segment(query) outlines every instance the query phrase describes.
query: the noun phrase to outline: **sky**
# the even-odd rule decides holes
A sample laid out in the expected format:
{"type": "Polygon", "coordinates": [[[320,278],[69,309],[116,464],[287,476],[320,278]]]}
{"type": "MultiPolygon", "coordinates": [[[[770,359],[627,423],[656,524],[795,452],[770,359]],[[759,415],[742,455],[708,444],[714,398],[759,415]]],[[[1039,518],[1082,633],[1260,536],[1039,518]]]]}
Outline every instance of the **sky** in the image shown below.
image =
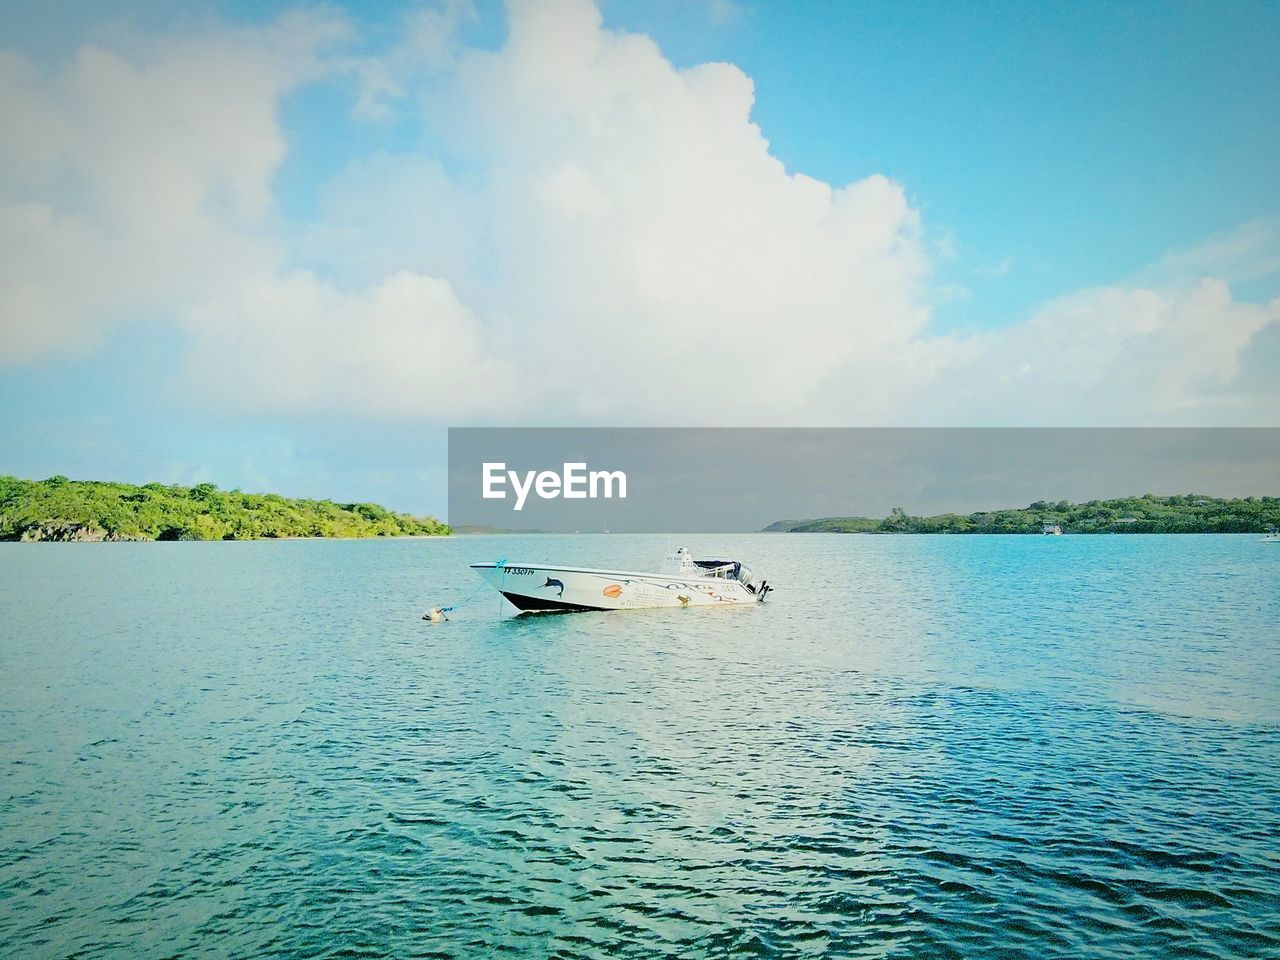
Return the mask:
{"type": "Polygon", "coordinates": [[[744,0],[365,3],[54,3],[0,8],[0,473],[235,486],[444,513],[446,428],[451,425],[1094,426],[1276,426],[1280,402],[1280,5],[1272,3],[754,3],[744,0]]]}

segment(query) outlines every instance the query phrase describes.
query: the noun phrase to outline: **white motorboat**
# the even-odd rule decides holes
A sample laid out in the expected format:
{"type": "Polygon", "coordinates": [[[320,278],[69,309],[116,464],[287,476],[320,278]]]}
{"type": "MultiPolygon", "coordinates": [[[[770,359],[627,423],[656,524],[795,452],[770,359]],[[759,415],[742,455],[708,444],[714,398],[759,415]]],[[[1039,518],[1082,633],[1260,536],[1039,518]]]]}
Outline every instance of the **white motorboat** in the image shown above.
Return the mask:
{"type": "Polygon", "coordinates": [[[633,609],[637,608],[742,605],[763,601],[772,588],[763,580],[755,584],[749,569],[739,562],[727,560],[695,560],[687,548],[681,547],[667,558],[660,573],[650,573],[574,567],[555,564],[502,561],[470,564],[472,568],[522,613],[633,609]]]}

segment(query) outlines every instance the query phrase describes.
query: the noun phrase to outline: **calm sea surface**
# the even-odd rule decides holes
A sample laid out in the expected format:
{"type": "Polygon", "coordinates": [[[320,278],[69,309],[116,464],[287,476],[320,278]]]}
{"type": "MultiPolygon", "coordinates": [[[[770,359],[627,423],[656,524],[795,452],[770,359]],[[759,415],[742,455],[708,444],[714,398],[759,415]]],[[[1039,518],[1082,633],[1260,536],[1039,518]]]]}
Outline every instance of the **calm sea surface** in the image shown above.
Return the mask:
{"type": "Polygon", "coordinates": [[[0,956],[7,957],[698,957],[759,956],[1280,957],[1280,547],[1249,536],[1128,537],[612,536],[353,542],[0,545],[0,956]],[[650,568],[682,541],[699,553],[742,557],[778,588],[764,607],[505,618],[494,593],[481,593],[443,626],[418,620],[424,607],[461,601],[480,584],[465,564],[499,557],[650,568]]]}

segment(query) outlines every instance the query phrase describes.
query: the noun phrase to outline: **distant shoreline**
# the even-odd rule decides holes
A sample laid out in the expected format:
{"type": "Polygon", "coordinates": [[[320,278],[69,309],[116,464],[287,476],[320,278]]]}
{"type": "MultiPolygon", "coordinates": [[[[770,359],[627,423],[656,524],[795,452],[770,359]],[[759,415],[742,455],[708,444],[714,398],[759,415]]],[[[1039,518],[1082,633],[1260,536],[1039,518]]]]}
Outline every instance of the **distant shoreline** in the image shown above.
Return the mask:
{"type": "Polygon", "coordinates": [[[36,482],[3,475],[0,479],[0,541],[41,542],[113,542],[417,538],[451,535],[451,527],[433,518],[397,513],[373,503],[338,503],[327,500],[288,498],[279,495],[220,490],[208,483],[187,487],[154,483],[141,485],[95,481],[74,481],[60,475],[36,482]]]}
{"type": "Polygon", "coordinates": [[[760,532],[817,533],[1005,535],[1014,534],[1081,534],[1092,535],[1226,533],[1259,534],[1280,528],[1280,497],[1217,498],[1195,493],[1165,496],[1150,494],[1075,504],[1068,501],[1036,501],[1027,507],[921,517],[896,507],[886,518],[834,517],[798,521],[782,520],[769,525],[760,532]]]}
{"type": "Polygon", "coordinates": [[[276,543],[301,542],[370,542],[447,540],[458,538],[455,533],[443,534],[408,534],[377,536],[291,536],[246,538],[240,539],[226,538],[219,540],[160,540],[151,538],[101,537],[63,538],[32,538],[28,539],[14,538],[0,539],[0,544],[75,543],[104,543],[125,544],[177,542],[208,543],[276,543]]]}

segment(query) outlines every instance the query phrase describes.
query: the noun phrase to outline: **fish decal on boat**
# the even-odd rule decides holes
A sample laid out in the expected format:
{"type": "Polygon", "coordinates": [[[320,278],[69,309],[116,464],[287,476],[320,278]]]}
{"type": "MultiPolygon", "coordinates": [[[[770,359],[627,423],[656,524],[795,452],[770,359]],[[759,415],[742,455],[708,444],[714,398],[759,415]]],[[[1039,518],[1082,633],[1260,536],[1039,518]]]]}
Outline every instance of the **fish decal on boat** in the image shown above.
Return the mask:
{"type": "Polygon", "coordinates": [[[564,584],[560,579],[547,578],[544,588],[557,587],[559,591],[557,596],[563,596],[564,588],[564,584]]]}

